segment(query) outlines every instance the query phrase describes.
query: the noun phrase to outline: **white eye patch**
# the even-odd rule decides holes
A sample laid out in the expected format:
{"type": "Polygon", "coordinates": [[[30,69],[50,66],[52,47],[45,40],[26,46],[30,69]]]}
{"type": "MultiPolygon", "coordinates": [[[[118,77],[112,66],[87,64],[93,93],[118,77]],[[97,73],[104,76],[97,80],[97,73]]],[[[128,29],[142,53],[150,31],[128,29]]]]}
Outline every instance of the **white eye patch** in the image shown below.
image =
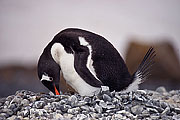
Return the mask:
{"type": "Polygon", "coordinates": [[[41,80],[41,81],[45,80],[51,82],[53,80],[51,79],[50,78],[48,75],[44,75],[43,73],[41,80]]]}

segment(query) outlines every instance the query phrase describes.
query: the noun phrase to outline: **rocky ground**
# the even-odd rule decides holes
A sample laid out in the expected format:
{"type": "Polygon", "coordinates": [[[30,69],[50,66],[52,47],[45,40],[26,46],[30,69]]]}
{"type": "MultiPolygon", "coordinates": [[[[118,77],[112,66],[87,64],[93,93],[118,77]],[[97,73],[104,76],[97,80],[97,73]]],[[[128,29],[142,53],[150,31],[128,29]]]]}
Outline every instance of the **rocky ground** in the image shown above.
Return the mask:
{"type": "Polygon", "coordinates": [[[60,120],[67,120],[71,119],[78,120],[92,120],[96,119],[105,120],[112,120],[112,119],[116,120],[120,119],[121,120],[138,120],[136,119],[145,120],[160,120],[158,119],[167,120],[180,120],[180,90],[172,91],[168,92],[162,87],[158,87],[156,91],[144,90],[139,90],[135,92],[123,93],[117,92],[101,91],[100,95],[89,97],[83,97],[77,94],[71,95],[66,94],[57,96],[55,95],[46,94],[38,93],[34,93],[30,91],[23,90],[17,91],[15,95],[12,95],[5,98],[0,98],[0,119],[15,120],[22,120],[20,119],[27,120],[31,119],[34,120],[38,119],[45,120],[49,119],[60,120]]]}

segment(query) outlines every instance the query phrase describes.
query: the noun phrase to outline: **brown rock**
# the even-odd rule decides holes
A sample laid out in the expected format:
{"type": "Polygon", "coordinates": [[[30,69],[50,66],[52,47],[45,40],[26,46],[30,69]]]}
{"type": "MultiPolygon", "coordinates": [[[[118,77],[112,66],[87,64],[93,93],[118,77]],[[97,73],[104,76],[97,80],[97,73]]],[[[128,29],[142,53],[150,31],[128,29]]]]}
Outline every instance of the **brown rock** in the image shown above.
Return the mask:
{"type": "MultiPolygon", "coordinates": [[[[40,81],[37,74],[37,69],[36,65],[34,65],[30,67],[18,65],[7,65],[9,66],[4,66],[0,68],[0,98],[3,97],[13,94],[18,90],[29,90],[35,92],[48,93],[49,91],[40,81]]],[[[64,93],[67,92],[71,92],[71,93],[75,92],[64,80],[61,76],[60,86],[60,90],[64,93]]]]}
{"type": "Polygon", "coordinates": [[[125,62],[126,61],[129,71],[132,73],[135,71],[142,60],[148,49],[152,46],[154,47],[156,52],[155,63],[152,69],[151,75],[148,80],[144,82],[141,86],[141,88],[151,89],[155,89],[154,90],[159,86],[165,86],[167,90],[176,89],[180,89],[180,65],[179,60],[173,47],[171,43],[167,42],[161,42],[154,45],[150,44],[144,44],[136,42],[131,42],[127,50],[126,58],[125,62]]]}

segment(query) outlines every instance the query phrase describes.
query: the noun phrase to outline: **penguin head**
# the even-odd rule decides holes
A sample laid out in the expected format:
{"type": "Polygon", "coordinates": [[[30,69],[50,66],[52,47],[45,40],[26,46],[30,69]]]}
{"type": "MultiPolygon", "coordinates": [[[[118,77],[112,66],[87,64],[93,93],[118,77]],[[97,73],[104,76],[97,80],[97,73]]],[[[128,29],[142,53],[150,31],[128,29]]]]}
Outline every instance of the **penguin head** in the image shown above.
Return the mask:
{"type": "Polygon", "coordinates": [[[39,59],[38,64],[38,76],[43,85],[46,87],[52,92],[56,95],[60,95],[59,91],[59,87],[60,73],[60,66],[54,61],[49,53],[45,50],[44,50],[39,59]]]}
{"type": "Polygon", "coordinates": [[[56,95],[60,95],[59,90],[59,84],[57,83],[58,84],[55,83],[53,78],[55,78],[48,75],[48,74],[44,72],[44,74],[42,74],[42,76],[40,80],[44,86],[45,86],[52,92],[56,95]]]}

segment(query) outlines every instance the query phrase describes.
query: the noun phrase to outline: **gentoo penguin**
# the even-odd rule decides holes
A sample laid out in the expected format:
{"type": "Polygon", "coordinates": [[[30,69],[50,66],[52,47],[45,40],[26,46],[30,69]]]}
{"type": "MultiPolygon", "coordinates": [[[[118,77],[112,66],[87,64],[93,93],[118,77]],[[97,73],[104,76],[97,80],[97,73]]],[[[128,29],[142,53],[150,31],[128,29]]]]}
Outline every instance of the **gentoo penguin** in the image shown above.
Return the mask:
{"type": "Polygon", "coordinates": [[[140,83],[144,81],[149,74],[149,69],[153,63],[153,59],[155,56],[155,52],[152,47],[149,49],[141,63],[137,69],[134,74],[130,75],[127,67],[124,61],[118,52],[109,41],[108,41],[103,37],[94,33],[85,30],[73,28],[68,28],[58,33],[53,39],[45,48],[39,59],[38,64],[38,74],[39,78],[44,85],[52,92],[57,95],[59,94],[59,81],[61,72],[68,85],[69,85],[82,96],[91,96],[98,93],[101,89],[101,86],[108,86],[110,91],[130,91],[137,90],[140,83]]]}

